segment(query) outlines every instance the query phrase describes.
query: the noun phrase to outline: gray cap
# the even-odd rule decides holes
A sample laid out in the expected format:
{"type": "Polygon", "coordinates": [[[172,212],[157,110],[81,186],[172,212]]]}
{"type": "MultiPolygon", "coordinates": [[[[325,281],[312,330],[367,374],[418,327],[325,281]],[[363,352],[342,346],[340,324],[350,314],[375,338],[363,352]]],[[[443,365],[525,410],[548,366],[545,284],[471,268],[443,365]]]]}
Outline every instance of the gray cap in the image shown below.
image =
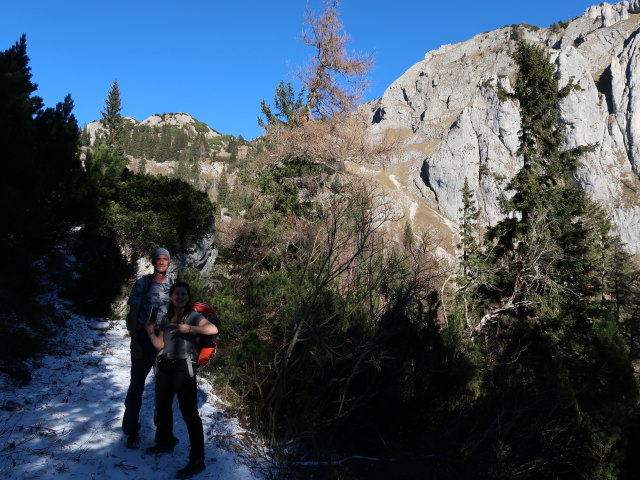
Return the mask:
{"type": "Polygon", "coordinates": [[[168,250],[164,248],[156,248],[151,252],[150,256],[153,262],[158,256],[163,255],[167,256],[169,260],[171,259],[170,254],[168,250]]]}

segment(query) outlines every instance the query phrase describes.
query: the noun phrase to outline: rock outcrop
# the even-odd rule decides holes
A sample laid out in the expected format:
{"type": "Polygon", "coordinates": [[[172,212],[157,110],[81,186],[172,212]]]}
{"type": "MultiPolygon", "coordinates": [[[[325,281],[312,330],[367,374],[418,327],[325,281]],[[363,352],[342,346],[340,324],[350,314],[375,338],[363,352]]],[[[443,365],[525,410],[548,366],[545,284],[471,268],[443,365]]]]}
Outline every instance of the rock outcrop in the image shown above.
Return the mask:
{"type": "Polygon", "coordinates": [[[219,137],[220,134],[207,125],[198,121],[186,113],[173,113],[168,114],[154,114],[140,123],[140,125],[152,127],[174,126],[184,130],[192,137],[196,136],[200,133],[204,135],[205,138],[209,139],[219,137]]]}
{"type": "Polygon", "coordinates": [[[510,55],[519,39],[545,46],[559,74],[562,86],[571,80],[579,85],[561,104],[561,119],[566,127],[566,148],[582,145],[595,145],[595,150],[582,158],[583,165],[574,174],[576,184],[590,193],[612,216],[616,229],[633,253],[640,254],[640,0],[592,6],[572,21],[541,28],[525,25],[513,26],[478,35],[467,41],[428,52],[423,60],[412,67],[389,87],[380,99],[365,106],[371,122],[372,137],[392,134],[404,140],[404,149],[392,159],[392,164],[404,165],[405,178],[395,178],[425,204],[435,209],[450,220],[457,221],[461,204],[461,190],[466,177],[475,194],[485,224],[492,225],[501,217],[497,197],[522,165],[516,155],[520,122],[518,106],[512,100],[500,101],[497,94],[498,86],[511,91],[517,67],[510,55]]]}

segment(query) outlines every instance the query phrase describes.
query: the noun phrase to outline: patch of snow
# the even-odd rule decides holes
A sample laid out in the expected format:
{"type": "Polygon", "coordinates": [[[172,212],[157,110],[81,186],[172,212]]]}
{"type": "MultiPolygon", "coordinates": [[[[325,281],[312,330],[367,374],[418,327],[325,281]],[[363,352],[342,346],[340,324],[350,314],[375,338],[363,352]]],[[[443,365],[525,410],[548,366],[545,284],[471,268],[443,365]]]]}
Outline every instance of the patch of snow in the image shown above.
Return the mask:
{"type": "MultiPolygon", "coordinates": [[[[52,305],[68,320],[66,326],[60,328],[51,354],[31,359],[32,379],[28,385],[17,388],[6,376],[0,376],[0,477],[6,479],[141,479],[174,479],[176,471],[188,462],[189,442],[185,424],[175,403],[174,408],[174,433],[180,440],[173,453],[160,456],[146,455],[145,449],[154,444],[153,412],[154,408],[152,374],[148,379],[141,412],[141,449],[128,450],[120,427],[129,379],[130,357],[125,321],[88,318],[70,312],[68,301],[51,293],[41,295],[38,300],[52,305]]],[[[266,455],[250,446],[254,437],[240,426],[238,420],[227,414],[210,384],[199,378],[199,410],[204,426],[207,469],[197,479],[254,480],[264,478],[266,455]]]]}
{"type": "Polygon", "coordinates": [[[402,186],[398,180],[396,178],[395,174],[392,174],[388,175],[389,178],[393,183],[398,190],[400,190],[402,186]]]}
{"type": "Polygon", "coordinates": [[[417,202],[413,201],[412,200],[410,207],[409,217],[411,222],[413,222],[415,218],[415,216],[419,206],[417,202]]]}

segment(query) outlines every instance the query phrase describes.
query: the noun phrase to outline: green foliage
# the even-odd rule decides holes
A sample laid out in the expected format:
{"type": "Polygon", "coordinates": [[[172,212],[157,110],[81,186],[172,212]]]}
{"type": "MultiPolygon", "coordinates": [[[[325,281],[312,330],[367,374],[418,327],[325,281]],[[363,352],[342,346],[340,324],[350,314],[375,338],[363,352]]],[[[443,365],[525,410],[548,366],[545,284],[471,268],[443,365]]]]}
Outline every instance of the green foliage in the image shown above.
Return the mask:
{"type": "Polygon", "coordinates": [[[223,171],[218,181],[217,188],[217,203],[219,207],[228,207],[229,203],[230,193],[230,189],[229,184],[227,178],[226,171],[223,171]]]}
{"type": "Polygon", "coordinates": [[[408,228],[409,241],[397,251],[385,251],[377,234],[379,214],[372,196],[343,188],[337,180],[330,189],[319,187],[314,198],[323,197],[323,208],[308,217],[305,210],[283,209],[277,223],[273,212],[260,216],[266,203],[271,208],[280,181],[304,185],[315,172],[315,166],[284,162],[275,168],[266,168],[268,182],[260,178],[264,203],[246,215],[253,221],[241,227],[231,243],[219,249],[218,265],[225,275],[217,278],[224,286],[211,294],[210,301],[221,313],[224,323],[224,347],[216,360],[216,382],[248,403],[253,420],[272,441],[296,439],[324,450],[329,446],[346,451],[374,448],[367,418],[378,418],[375,438],[382,437],[400,450],[411,439],[420,438],[426,425],[470,394],[470,386],[476,377],[476,369],[461,347],[459,329],[441,329],[436,322],[439,303],[427,275],[429,262],[417,253],[426,243],[416,241],[408,228]],[[415,416],[407,423],[409,412],[415,416]]]}
{"type": "Polygon", "coordinates": [[[231,135],[220,135],[209,139],[210,145],[223,146],[234,139],[235,138],[231,135]]]}
{"type": "MultiPolygon", "coordinates": [[[[0,233],[0,248],[4,255],[3,266],[6,272],[0,281],[0,323],[7,338],[11,339],[0,355],[3,360],[14,362],[31,354],[39,344],[38,337],[49,317],[36,300],[40,287],[40,274],[36,262],[49,255],[56,244],[67,236],[71,227],[86,222],[95,211],[94,199],[78,154],[79,133],[77,123],[72,113],[73,102],[69,96],[52,108],[45,108],[41,99],[33,94],[37,87],[33,81],[27,53],[26,37],[22,36],[16,44],[0,53],[0,140],[3,150],[0,163],[3,172],[0,176],[0,204],[2,208],[2,225],[0,233]]],[[[9,363],[12,375],[17,364],[9,363]]]]}
{"type": "Polygon", "coordinates": [[[304,99],[302,93],[297,93],[290,83],[285,84],[282,80],[275,91],[273,111],[271,106],[266,104],[263,99],[261,103],[261,111],[266,119],[258,118],[258,124],[266,130],[273,128],[292,127],[296,125],[302,120],[301,116],[304,112],[304,99]]]}
{"type": "Polygon", "coordinates": [[[458,282],[463,285],[467,284],[478,273],[477,269],[479,250],[478,235],[479,237],[478,224],[478,220],[480,213],[476,206],[473,192],[469,186],[466,176],[462,190],[462,206],[459,210],[461,215],[459,223],[460,227],[460,243],[456,246],[460,252],[460,261],[461,277],[458,282]]]}
{"type": "Polygon", "coordinates": [[[328,172],[325,166],[313,163],[309,158],[288,159],[280,164],[266,166],[252,182],[266,195],[269,202],[262,205],[264,210],[260,215],[266,214],[278,218],[289,213],[307,216],[312,214],[314,210],[314,203],[312,199],[318,192],[328,172]]]}
{"type": "Polygon", "coordinates": [[[557,33],[558,33],[567,28],[570,22],[561,20],[551,25],[550,24],[549,28],[552,32],[557,33]]]}
{"type": "Polygon", "coordinates": [[[520,40],[520,35],[519,31],[520,25],[516,24],[512,24],[510,27],[510,39],[516,42],[520,40]]]}
{"type": "Polygon", "coordinates": [[[119,182],[126,168],[126,158],[110,147],[106,141],[102,141],[94,147],[86,152],[85,165],[86,172],[94,183],[94,187],[100,197],[100,201],[104,197],[109,195],[109,193],[119,182]]]}
{"type": "Polygon", "coordinates": [[[197,133],[205,134],[209,132],[209,129],[206,124],[202,122],[195,119],[194,120],[194,127],[197,133]]]}
{"type": "Polygon", "coordinates": [[[106,211],[103,228],[113,232],[121,246],[128,246],[136,256],[143,256],[158,245],[162,245],[173,252],[182,252],[196,239],[208,230],[214,210],[206,194],[177,179],[160,176],[143,175],[127,173],[124,177],[106,211]]]}
{"type": "Polygon", "coordinates": [[[119,88],[117,80],[114,81],[105,100],[105,106],[101,113],[102,117],[100,122],[106,133],[104,140],[112,152],[114,156],[124,156],[124,147],[123,143],[124,137],[124,128],[125,121],[121,114],[122,107],[119,88]]]}
{"type": "Polygon", "coordinates": [[[630,357],[634,359],[640,358],[640,271],[636,266],[630,254],[625,249],[619,238],[615,237],[605,239],[610,246],[604,259],[606,267],[607,275],[604,280],[604,292],[603,299],[611,316],[620,329],[630,349],[630,357]]]}
{"type": "Polygon", "coordinates": [[[239,142],[233,137],[229,140],[227,149],[230,155],[229,160],[230,163],[235,163],[238,159],[238,146],[239,142]]]}
{"type": "Polygon", "coordinates": [[[37,86],[31,81],[31,71],[26,50],[26,39],[23,35],[14,46],[0,53],[0,141],[4,148],[0,161],[3,173],[0,177],[0,202],[2,206],[2,230],[0,234],[0,245],[8,263],[6,267],[14,274],[5,276],[2,289],[4,301],[16,308],[33,293],[34,287],[31,263],[55,244],[77,222],[82,222],[92,212],[92,199],[86,187],[85,177],[77,150],[78,140],[78,126],[72,113],[73,103],[69,96],[52,108],[45,109],[40,98],[32,95],[37,86]]]}
{"type": "Polygon", "coordinates": [[[519,68],[513,98],[519,102],[522,121],[519,153],[525,164],[508,186],[514,195],[502,202],[505,218],[489,231],[484,248],[487,268],[475,281],[474,291],[466,292],[484,307],[470,320],[474,335],[482,331],[481,345],[486,363],[480,400],[473,409],[482,438],[470,451],[470,461],[497,478],[567,478],[578,473],[585,478],[614,478],[623,462],[628,434],[624,427],[638,395],[626,345],[603,299],[609,295],[603,277],[611,275],[610,270],[603,270],[603,260],[609,256],[607,240],[610,224],[602,210],[574,185],[570,173],[579,163],[579,156],[591,147],[580,147],[562,152],[564,133],[558,117],[558,104],[574,86],[560,88],[547,54],[539,47],[520,42],[514,56],[519,68]]]}
{"type": "Polygon", "coordinates": [[[208,303],[208,286],[200,279],[200,272],[195,268],[187,266],[178,274],[178,280],[189,284],[193,301],[208,303]]]}
{"type": "Polygon", "coordinates": [[[494,87],[493,80],[492,78],[486,78],[480,83],[480,87],[483,88],[492,88],[494,87]]]}
{"type": "Polygon", "coordinates": [[[104,197],[95,216],[81,232],[78,250],[82,261],[82,280],[73,291],[73,296],[83,314],[98,316],[108,315],[111,303],[120,293],[122,284],[131,273],[130,269],[121,252],[128,251],[134,259],[146,256],[154,248],[161,245],[175,254],[183,252],[197,239],[210,230],[215,206],[211,204],[206,195],[178,179],[134,173],[125,170],[119,181],[112,183],[110,189],[101,191],[104,197]]]}
{"type": "Polygon", "coordinates": [[[411,226],[410,222],[406,221],[403,234],[403,244],[406,248],[410,248],[414,243],[415,242],[413,230],[411,226]]]}
{"type": "Polygon", "coordinates": [[[124,152],[135,157],[153,160],[158,162],[171,161],[192,161],[201,157],[209,156],[211,149],[209,143],[205,140],[204,133],[199,130],[195,138],[191,139],[185,130],[177,126],[165,124],[159,127],[151,127],[146,125],[126,126],[124,137],[124,152]]]}

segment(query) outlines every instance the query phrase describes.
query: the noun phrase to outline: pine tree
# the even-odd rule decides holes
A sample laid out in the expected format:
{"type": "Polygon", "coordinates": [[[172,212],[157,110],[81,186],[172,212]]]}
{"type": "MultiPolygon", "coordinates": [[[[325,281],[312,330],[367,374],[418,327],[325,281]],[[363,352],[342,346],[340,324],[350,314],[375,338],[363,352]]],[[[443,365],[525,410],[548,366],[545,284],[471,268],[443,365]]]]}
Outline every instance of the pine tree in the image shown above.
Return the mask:
{"type": "Polygon", "coordinates": [[[35,247],[50,240],[65,231],[83,207],[79,199],[86,190],[84,186],[84,175],[78,153],[79,130],[73,113],[73,101],[69,96],[52,108],[44,108],[41,98],[33,95],[37,88],[32,78],[27,51],[26,38],[24,34],[15,45],[0,54],[0,141],[4,152],[0,160],[3,172],[0,176],[0,195],[3,212],[2,243],[35,247]]]}
{"type": "Polygon", "coordinates": [[[125,129],[124,120],[120,113],[122,108],[118,84],[115,79],[106,97],[104,109],[100,111],[102,116],[100,122],[104,129],[104,134],[87,154],[85,162],[87,171],[92,178],[99,197],[105,198],[109,196],[109,191],[113,190],[125,171],[127,162],[124,153],[124,133],[125,129]]]}
{"type": "Polygon", "coordinates": [[[170,126],[165,124],[162,127],[159,132],[159,138],[158,153],[156,157],[158,161],[163,162],[163,161],[172,160],[171,149],[172,151],[172,134],[170,126]]]}
{"type": "Polygon", "coordinates": [[[485,279],[487,266],[479,242],[479,227],[478,220],[480,213],[476,206],[473,192],[469,185],[466,177],[461,191],[462,199],[462,206],[459,210],[461,215],[459,220],[460,230],[460,241],[457,246],[459,254],[459,261],[457,275],[457,281],[458,289],[456,293],[456,301],[460,306],[459,310],[463,313],[468,328],[473,329],[472,319],[484,303],[481,295],[478,295],[479,286],[485,279]]]}
{"type": "Polygon", "coordinates": [[[411,248],[415,242],[413,228],[412,230],[411,224],[408,220],[405,224],[403,234],[403,244],[405,248],[411,248]]]}
{"type": "MultiPolygon", "coordinates": [[[[0,198],[2,225],[0,229],[0,248],[4,255],[4,268],[7,273],[0,282],[0,289],[6,318],[12,318],[11,322],[5,322],[5,336],[13,338],[14,328],[26,321],[38,322],[37,303],[32,296],[38,286],[38,276],[34,269],[34,261],[49,253],[54,244],[67,235],[71,226],[82,224],[94,213],[94,199],[79,157],[79,129],[73,113],[73,102],[70,96],[50,108],[44,108],[42,99],[33,95],[38,86],[33,82],[25,38],[24,34],[11,48],[0,52],[0,141],[3,151],[0,161],[0,198]],[[31,310],[26,316],[25,309],[31,310]]],[[[0,355],[4,360],[8,354],[12,361],[33,350],[16,351],[27,344],[8,346],[0,355]]],[[[27,329],[33,333],[39,328],[27,329]]]]}
{"type": "Polygon", "coordinates": [[[138,171],[137,173],[141,174],[145,174],[146,172],[147,166],[147,162],[146,157],[142,156],[142,157],[140,160],[138,171]]]}
{"type": "Polygon", "coordinates": [[[509,186],[514,196],[502,202],[505,218],[488,232],[486,247],[491,272],[485,274],[474,293],[486,306],[483,316],[475,321],[474,334],[482,340],[486,362],[484,390],[486,399],[481,416],[490,420],[483,438],[499,446],[494,465],[502,473],[492,472],[497,476],[512,477],[526,465],[534,465],[538,477],[559,477],[575,475],[577,469],[584,478],[613,475],[620,467],[627,433],[609,426],[629,423],[629,415],[638,396],[636,384],[623,340],[603,305],[605,239],[610,225],[605,214],[584,192],[575,186],[570,174],[588,146],[562,151],[564,132],[559,117],[559,103],[575,87],[570,84],[561,89],[549,58],[542,48],[519,42],[514,58],[519,68],[512,98],[519,103],[522,121],[519,152],[524,164],[509,186]]]}
{"type": "Polygon", "coordinates": [[[176,164],[173,174],[174,177],[179,179],[185,182],[188,182],[189,176],[189,166],[188,164],[189,160],[181,155],[176,164]]]}
{"type": "Polygon", "coordinates": [[[522,315],[524,308],[534,319],[537,315],[536,308],[529,298],[538,295],[566,300],[577,291],[593,294],[598,287],[594,274],[599,271],[597,263],[601,254],[598,250],[603,229],[608,231],[609,225],[603,212],[584,192],[576,187],[570,174],[579,163],[580,156],[592,148],[588,146],[561,151],[564,138],[563,126],[559,123],[558,104],[576,86],[569,84],[561,89],[547,54],[539,48],[520,41],[514,57],[519,67],[513,98],[520,104],[521,126],[519,155],[523,158],[523,166],[507,187],[514,193],[510,200],[503,199],[502,205],[506,218],[487,233],[493,243],[494,261],[498,274],[494,298],[517,308],[522,315]],[[582,274],[575,274],[578,268],[582,274]]]}
{"type": "Polygon", "coordinates": [[[282,80],[275,91],[273,108],[263,100],[261,102],[261,111],[266,119],[258,118],[258,124],[266,130],[273,128],[291,128],[298,124],[301,120],[301,116],[303,113],[303,99],[301,94],[296,92],[290,83],[285,84],[282,80]]]}
{"type": "Polygon", "coordinates": [[[125,121],[121,114],[122,107],[118,81],[114,80],[106,98],[104,108],[101,112],[102,117],[100,122],[105,130],[105,140],[109,148],[115,156],[124,156],[124,133],[125,121]]]}
{"type": "Polygon", "coordinates": [[[189,181],[194,187],[198,188],[200,181],[200,175],[201,171],[200,170],[199,159],[197,158],[190,162],[189,169],[189,181]]]}
{"type": "Polygon", "coordinates": [[[604,288],[605,292],[603,301],[608,308],[612,317],[626,339],[630,347],[630,357],[634,359],[640,358],[640,271],[636,266],[630,254],[625,250],[625,246],[618,237],[610,238],[611,246],[605,259],[605,271],[604,288]]]}
{"type": "Polygon", "coordinates": [[[238,157],[238,142],[235,138],[231,137],[229,140],[228,144],[227,149],[230,155],[229,160],[230,163],[234,163],[237,161],[238,157]]]}
{"type": "Polygon", "coordinates": [[[229,203],[230,189],[227,177],[226,170],[223,171],[218,181],[217,188],[217,197],[216,202],[219,208],[225,207],[229,207],[229,203]]]}
{"type": "Polygon", "coordinates": [[[461,192],[462,196],[462,206],[459,210],[461,215],[460,220],[460,243],[456,246],[460,252],[460,266],[463,279],[467,279],[472,271],[472,262],[479,252],[478,235],[478,220],[480,212],[476,207],[473,191],[469,187],[467,178],[465,177],[464,184],[461,192]]]}

